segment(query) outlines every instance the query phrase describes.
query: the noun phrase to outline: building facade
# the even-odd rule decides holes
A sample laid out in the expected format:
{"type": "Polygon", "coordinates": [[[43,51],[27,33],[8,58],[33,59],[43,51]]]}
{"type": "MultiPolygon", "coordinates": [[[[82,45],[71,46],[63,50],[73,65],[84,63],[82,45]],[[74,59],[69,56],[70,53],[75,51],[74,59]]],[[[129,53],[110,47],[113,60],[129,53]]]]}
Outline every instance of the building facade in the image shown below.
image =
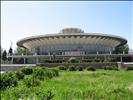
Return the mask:
{"type": "Polygon", "coordinates": [[[38,36],[34,36],[22,39],[17,42],[17,45],[21,47],[27,48],[31,51],[30,52],[34,54],[35,53],[39,55],[50,55],[54,54],[61,55],[78,55],[95,54],[104,54],[111,53],[117,45],[118,46],[128,43],[126,39],[119,36],[105,34],[99,33],[86,33],[82,30],[78,28],[66,28],[64,29],[63,29],[58,33],[43,35],[38,36]]]}

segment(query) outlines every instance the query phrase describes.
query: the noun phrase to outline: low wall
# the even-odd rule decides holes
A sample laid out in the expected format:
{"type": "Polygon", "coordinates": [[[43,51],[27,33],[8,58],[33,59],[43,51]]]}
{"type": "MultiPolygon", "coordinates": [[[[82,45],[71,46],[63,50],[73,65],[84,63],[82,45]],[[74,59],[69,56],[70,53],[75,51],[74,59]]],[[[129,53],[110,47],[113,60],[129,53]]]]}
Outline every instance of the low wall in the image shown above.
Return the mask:
{"type": "Polygon", "coordinates": [[[3,71],[16,71],[23,67],[28,66],[36,66],[36,64],[1,64],[1,69],[0,70],[3,71]]]}
{"type": "Polygon", "coordinates": [[[133,62],[127,62],[122,64],[124,64],[124,67],[131,66],[133,67],[133,62]]]}
{"type": "Polygon", "coordinates": [[[67,66],[71,66],[71,65],[85,67],[92,66],[96,68],[103,68],[104,66],[111,65],[109,66],[116,65],[117,67],[117,62],[101,63],[99,62],[100,63],[96,62],[98,63],[50,63],[36,64],[39,66],[43,66],[52,67],[56,67],[60,65],[67,66]]]}
{"type": "MultiPolygon", "coordinates": [[[[60,65],[67,66],[72,66],[70,65],[85,67],[92,66],[96,68],[100,68],[99,69],[104,67],[105,66],[109,66],[107,65],[111,66],[115,65],[119,67],[117,68],[123,68],[127,65],[128,67],[128,64],[124,65],[126,64],[122,63],[118,62],[119,63],[115,62],[101,63],[100,62],[98,63],[99,62],[95,63],[90,62],[92,63],[50,63],[36,64],[1,64],[1,69],[0,70],[3,71],[16,71],[23,67],[28,66],[33,66],[33,67],[37,66],[41,66],[44,67],[42,66],[51,67],[56,67],[60,65]]],[[[133,64],[131,64],[132,65],[133,67],[133,64]]]]}

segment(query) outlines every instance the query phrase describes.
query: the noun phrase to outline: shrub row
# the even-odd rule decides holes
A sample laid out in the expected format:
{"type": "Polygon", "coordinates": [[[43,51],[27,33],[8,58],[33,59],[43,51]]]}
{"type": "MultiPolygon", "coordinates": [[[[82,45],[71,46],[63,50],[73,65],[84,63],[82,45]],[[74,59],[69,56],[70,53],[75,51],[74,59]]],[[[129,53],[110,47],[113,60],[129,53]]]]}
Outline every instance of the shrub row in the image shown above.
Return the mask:
{"type": "MultiPolygon", "coordinates": [[[[89,71],[96,71],[96,68],[95,67],[89,66],[85,68],[78,66],[76,66],[72,65],[67,67],[62,65],[57,67],[59,68],[57,69],[63,70],[76,71],[83,71],[85,69],[89,71]]],[[[118,67],[114,65],[110,66],[104,66],[103,69],[106,70],[114,70],[119,71],[118,67]]],[[[133,67],[128,67],[127,70],[133,70],[133,67]]]]}
{"type": "Polygon", "coordinates": [[[103,67],[105,71],[106,70],[117,70],[118,71],[119,70],[117,66],[113,65],[111,66],[105,66],[103,67]]]}
{"type": "Polygon", "coordinates": [[[29,75],[33,73],[33,68],[31,67],[24,67],[19,70],[22,71],[25,75],[29,75]]]}
{"type": "Polygon", "coordinates": [[[35,87],[40,85],[40,80],[32,76],[31,77],[27,77],[23,80],[25,85],[29,88],[30,87],[35,87]]]}
{"type": "Polygon", "coordinates": [[[133,70],[133,66],[127,66],[126,70],[128,71],[133,70]]]}
{"type": "MultiPolygon", "coordinates": [[[[57,67],[61,70],[76,71],[83,71],[85,69],[83,67],[77,66],[72,65],[67,67],[62,65],[57,67]]],[[[90,66],[85,68],[89,71],[93,71],[97,70],[93,67],[90,66]]]]}
{"type": "Polygon", "coordinates": [[[57,67],[59,68],[57,69],[61,70],[65,70],[69,69],[65,66],[61,65],[57,67]]]}
{"type": "Polygon", "coordinates": [[[36,68],[34,68],[33,71],[32,76],[25,79],[24,78],[24,82],[27,87],[34,87],[39,85],[40,84],[40,80],[49,79],[54,77],[59,76],[59,73],[57,69],[49,69],[38,67],[36,68]]]}
{"type": "Polygon", "coordinates": [[[59,76],[59,73],[57,69],[50,69],[42,67],[38,67],[34,68],[30,67],[22,67],[24,68],[20,69],[20,72],[16,74],[20,76],[19,77],[20,79],[23,75],[22,74],[28,75],[32,75],[32,76],[41,80],[43,80],[45,78],[51,78],[55,76],[59,76]]]}
{"type": "Polygon", "coordinates": [[[89,71],[95,71],[97,70],[93,67],[87,67],[86,69],[89,71]]]}
{"type": "Polygon", "coordinates": [[[45,69],[39,68],[35,68],[33,73],[33,77],[34,77],[38,79],[43,80],[46,78],[51,78],[57,76],[59,76],[59,74],[58,70],[54,69],[45,69]]]}
{"type": "Polygon", "coordinates": [[[59,73],[57,69],[48,69],[39,67],[37,68],[27,67],[23,67],[23,68],[16,72],[6,72],[1,74],[0,82],[1,86],[0,85],[0,90],[4,90],[4,89],[17,86],[18,82],[18,80],[24,79],[23,80],[24,82],[27,87],[34,86],[32,87],[37,86],[40,84],[40,80],[42,80],[55,77],[60,75],[59,74],[59,73]],[[25,78],[25,75],[31,75],[29,76],[25,78]]]}

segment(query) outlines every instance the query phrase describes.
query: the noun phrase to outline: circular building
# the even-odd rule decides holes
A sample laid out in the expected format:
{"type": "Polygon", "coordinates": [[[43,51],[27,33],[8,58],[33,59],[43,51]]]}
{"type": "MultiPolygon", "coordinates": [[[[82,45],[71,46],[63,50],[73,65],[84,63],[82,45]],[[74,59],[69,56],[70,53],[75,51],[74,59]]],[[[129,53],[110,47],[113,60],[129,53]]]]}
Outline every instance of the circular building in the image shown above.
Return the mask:
{"type": "Polygon", "coordinates": [[[52,54],[55,53],[61,55],[79,55],[90,54],[94,54],[98,53],[100,54],[109,53],[113,51],[116,46],[119,46],[124,44],[127,43],[127,40],[119,36],[103,34],[99,33],[84,33],[84,31],[78,28],[64,28],[66,29],[62,29],[59,33],[51,34],[42,35],[38,36],[34,36],[22,39],[17,42],[17,45],[21,47],[28,48],[31,52],[32,53],[36,53],[42,55],[52,54]]]}

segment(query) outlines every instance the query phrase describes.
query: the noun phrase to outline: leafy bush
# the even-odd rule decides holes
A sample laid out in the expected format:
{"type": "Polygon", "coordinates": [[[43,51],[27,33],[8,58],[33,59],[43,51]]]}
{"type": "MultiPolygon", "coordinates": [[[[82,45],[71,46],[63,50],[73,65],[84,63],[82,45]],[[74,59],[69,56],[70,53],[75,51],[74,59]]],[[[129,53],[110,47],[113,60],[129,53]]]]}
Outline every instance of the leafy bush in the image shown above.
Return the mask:
{"type": "Polygon", "coordinates": [[[38,78],[36,79],[44,80],[44,78],[46,75],[46,69],[39,68],[35,68],[33,73],[33,77],[38,78]]]}
{"type": "Polygon", "coordinates": [[[20,71],[18,71],[16,72],[16,76],[20,81],[20,79],[24,79],[24,73],[20,71]]]}
{"type": "Polygon", "coordinates": [[[70,67],[69,65],[69,71],[76,71],[76,69],[77,71],[76,66],[71,65],[70,67]]]}
{"type": "Polygon", "coordinates": [[[38,78],[40,80],[44,80],[46,78],[51,78],[55,76],[59,76],[59,74],[58,70],[54,69],[47,69],[39,68],[35,68],[33,73],[33,77],[38,78]]]}
{"type": "Polygon", "coordinates": [[[51,91],[47,91],[47,95],[42,98],[45,100],[45,99],[48,100],[53,100],[51,99],[55,96],[54,95],[51,91]]]}
{"type": "Polygon", "coordinates": [[[20,70],[26,75],[29,75],[33,73],[33,71],[32,67],[25,67],[20,70]]]}
{"type": "Polygon", "coordinates": [[[77,66],[77,70],[79,71],[83,71],[83,67],[79,66],[77,66]]]}
{"type": "Polygon", "coordinates": [[[111,69],[107,66],[104,66],[103,68],[104,70],[108,70],[111,69]]]}
{"type": "Polygon", "coordinates": [[[90,66],[86,68],[88,71],[95,71],[97,70],[93,67],[90,66]]]}
{"type": "Polygon", "coordinates": [[[51,90],[45,91],[44,91],[39,90],[35,91],[35,93],[38,99],[41,100],[52,100],[54,96],[53,92],[51,90]]]}
{"type": "Polygon", "coordinates": [[[46,75],[47,78],[52,78],[53,76],[53,72],[51,70],[47,70],[45,75],[46,75]]]}
{"type": "Polygon", "coordinates": [[[62,65],[58,66],[59,70],[67,70],[67,67],[62,65]]]}
{"type": "Polygon", "coordinates": [[[16,76],[14,72],[6,72],[1,74],[0,83],[1,84],[0,89],[2,90],[7,88],[8,87],[13,87],[17,86],[17,82],[18,84],[16,76]]]}
{"type": "Polygon", "coordinates": [[[40,83],[39,79],[38,79],[34,77],[26,77],[24,80],[25,85],[28,87],[35,87],[39,85],[40,85],[40,83]]]}
{"type": "Polygon", "coordinates": [[[126,69],[127,71],[132,70],[133,70],[133,66],[128,66],[126,69]]]}
{"type": "Polygon", "coordinates": [[[104,70],[117,70],[118,71],[119,70],[117,66],[113,65],[111,66],[106,66],[105,65],[104,70]]]}
{"type": "Polygon", "coordinates": [[[73,63],[78,63],[79,61],[77,58],[73,57],[71,57],[68,61],[68,62],[73,63]]]}
{"type": "Polygon", "coordinates": [[[59,76],[59,71],[56,69],[51,69],[53,76],[59,76]]]}

